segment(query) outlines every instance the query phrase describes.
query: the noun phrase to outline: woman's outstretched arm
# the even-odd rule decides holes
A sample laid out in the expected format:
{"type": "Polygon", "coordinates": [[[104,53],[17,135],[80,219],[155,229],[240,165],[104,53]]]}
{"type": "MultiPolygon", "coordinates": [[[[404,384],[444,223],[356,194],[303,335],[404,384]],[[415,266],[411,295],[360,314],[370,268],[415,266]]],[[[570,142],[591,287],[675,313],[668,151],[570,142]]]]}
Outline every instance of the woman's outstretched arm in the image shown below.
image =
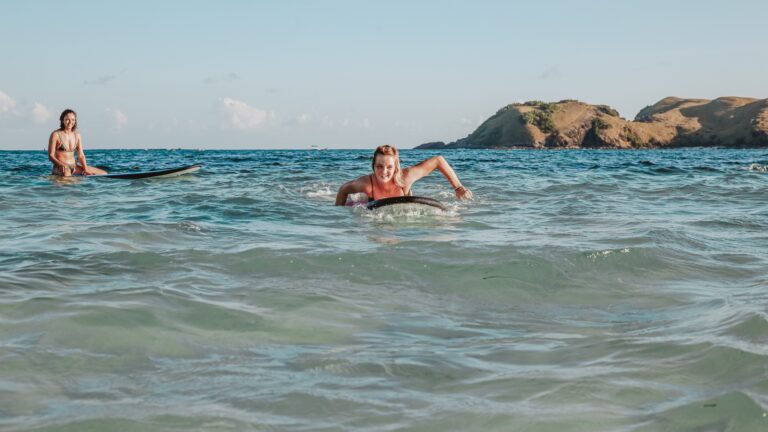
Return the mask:
{"type": "Polygon", "coordinates": [[[462,199],[472,199],[473,195],[471,191],[463,186],[455,172],[447,161],[443,156],[434,156],[419,163],[411,167],[404,169],[404,177],[408,185],[412,185],[416,181],[437,169],[444,175],[454,189],[457,198],[462,199]]]}
{"type": "Polygon", "coordinates": [[[81,135],[77,132],[77,144],[78,160],[81,166],[84,176],[89,174],[87,162],[85,157],[83,148],[81,135]]]}

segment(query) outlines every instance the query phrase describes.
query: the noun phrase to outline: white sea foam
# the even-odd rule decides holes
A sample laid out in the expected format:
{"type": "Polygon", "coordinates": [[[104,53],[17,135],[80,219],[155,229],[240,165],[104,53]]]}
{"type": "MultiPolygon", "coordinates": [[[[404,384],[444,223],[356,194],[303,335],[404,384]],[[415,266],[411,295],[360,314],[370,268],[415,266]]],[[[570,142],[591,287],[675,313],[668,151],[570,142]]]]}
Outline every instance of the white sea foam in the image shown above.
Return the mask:
{"type": "Polygon", "coordinates": [[[203,231],[203,227],[198,224],[192,221],[182,221],[177,224],[177,225],[180,230],[188,232],[192,232],[199,233],[203,231]]]}
{"type": "Polygon", "coordinates": [[[615,254],[619,253],[620,254],[625,254],[630,252],[630,248],[621,248],[623,249],[613,250],[606,250],[594,252],[588,255],[589,258],[594,259],[606,257],[615,254]]]}
{"type": "Polygon", "coordinates": [[[313,198],[322,197],[322,198],[331,197],[335,195],[335,193],[328,184],[316,184],[306,188],[302,188],[302,192],[305,196],[309,198],[313,198]]]}

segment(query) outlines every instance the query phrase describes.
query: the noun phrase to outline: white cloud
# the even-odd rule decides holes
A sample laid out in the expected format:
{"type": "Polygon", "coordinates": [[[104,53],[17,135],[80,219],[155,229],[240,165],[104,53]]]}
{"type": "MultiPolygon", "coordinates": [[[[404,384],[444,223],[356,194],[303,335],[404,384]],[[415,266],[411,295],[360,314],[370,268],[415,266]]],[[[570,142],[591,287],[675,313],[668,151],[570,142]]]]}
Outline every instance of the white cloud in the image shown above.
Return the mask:
{"type": "Polygon", "coordinates": [[[298,120],[297,120],[299,124],[306,124],[310,123],[313,119],[312,115],[308,113],[301,113],[303,114],[299,115],[298,120]]]}
{"type": "Polygon", "coordinates": [[[210,76],[204,79],[202,83],[209,84],[215,84],[221,82],[226,82],[238,80],[241,78],[235,73],[231,71],[229,74],[216,76],[210,76]]]}
{"type": "Polygon", "coordinates": [[[105,85],[116,78],[116,75],[105,75],[91,80],[87,80],[82,83],[85,85],[105,85]]]}
{"type": "Polygon", "coordinates": [[[119,130],[126,126],[128,122],[128,118],[120,109],[106,108],[105,112],[106,111],[110,116],[114,122],[115,128],[119,130]]]}
{"type": "Polygon", "coordinates": [[[35,123],[39,124],[43,124],[48,122],[52,116],[51,112],[46,106],[40,103],[35,102],[32,111],[32,116],[35,123]]]}
{"type": "Polygon", "coordinates": [[[460,125],[468,127],[473,126],[478,126],[483,122],[483,118],[478,118],[474,120],[467,118],[462,117],[459,121],[460,125]]]}
{"type": "Polygon", "coordinates": [[[14,111],[16,106],[16,101],[8,95],[1,91],[0,92],[0,114],[14,111]]]}
{"type": "Polygon", "coordinates": [[[328,115],[324,115],[322,120],[322,124],[324,127],[331,128],[335,128],[336,124],[336,121],[328,115]]]}
{"type": "Polygon", "coordinates": [[[477,127],[481,125],[484,121],[484,120],[481,116],[474,120],[470,118],[463,117],[458,120],[460,128],[463,133],[470,133],[477,129],[477,127]]]}
{"type": "Polygon", "coordinates": [[[85,80],[82,84],[90,86],[95,86],[106,85],[114,80],[127,71],[127,69],[123,69],[123,70],[116,74],[103,75],[99,77],[89,80],[85,80]]]}
{"type": "Polygon", "coordinates": [[[243,130],[253,130],[261,127],[268,121],[275,122],[275,114],[253,107],[242,101],[229,98],[224,98],[222,101],[224,108],[228,114],[230,123],[235,128],[243,130]]]}

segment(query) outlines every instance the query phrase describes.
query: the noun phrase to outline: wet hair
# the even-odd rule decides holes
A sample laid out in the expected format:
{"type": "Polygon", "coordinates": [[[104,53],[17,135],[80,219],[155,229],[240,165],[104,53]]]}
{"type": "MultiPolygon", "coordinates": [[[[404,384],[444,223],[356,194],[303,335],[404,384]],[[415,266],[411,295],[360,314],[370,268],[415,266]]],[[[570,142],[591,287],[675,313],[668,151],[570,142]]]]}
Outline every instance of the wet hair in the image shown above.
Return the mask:
{"type": "Polygon", "coordinates": [[[402,173],[400,164],[400,160],[398,151],[395,147],[388,145],[383,145],[378,147],[377,147],[374,153],[372,162],[371,167],[375,170],[376,157],[379,155],[388,156],[395,156],[395,169],[393,177],[395,184],[400,187],[404,187],[404,182],[402,178],[402,173]]]}
{"type": "Polygon", "coordinates": [[[61,113],[60,118],[60,129],[65,129],[64,120],[65,117],[70,113],[75,115],[75,123],[73,127],[73,131],[77,129],[77,114],[74,110],[70,109],[66,109],[61,113]]]}

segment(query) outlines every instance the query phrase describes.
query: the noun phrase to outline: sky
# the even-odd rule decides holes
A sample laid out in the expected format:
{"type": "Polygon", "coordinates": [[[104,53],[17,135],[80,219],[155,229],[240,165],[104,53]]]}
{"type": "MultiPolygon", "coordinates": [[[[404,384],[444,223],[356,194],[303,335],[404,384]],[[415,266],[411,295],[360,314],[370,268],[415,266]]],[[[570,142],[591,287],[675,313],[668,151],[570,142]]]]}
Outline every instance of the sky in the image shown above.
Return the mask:
{"type": "Polygon", "coordinates": [[[5,0],[0,19],[0,150],[43,150],[63,108],[76,109],[85,149],[129,148],[253,149],[370,148],[386,143],[406,148],[433,141],[451,142],[470,134],[480,123],[508,104],[533,100],[553,101],[572,99],[615,107],[624,118],[633,119],[639,110],[668,96],[711,99],[722,96],[768,98],[767,2],[742,0],[506,1],[395,0],[379,1],[209,1],[135,0],[130,2],[5,0]]]}

